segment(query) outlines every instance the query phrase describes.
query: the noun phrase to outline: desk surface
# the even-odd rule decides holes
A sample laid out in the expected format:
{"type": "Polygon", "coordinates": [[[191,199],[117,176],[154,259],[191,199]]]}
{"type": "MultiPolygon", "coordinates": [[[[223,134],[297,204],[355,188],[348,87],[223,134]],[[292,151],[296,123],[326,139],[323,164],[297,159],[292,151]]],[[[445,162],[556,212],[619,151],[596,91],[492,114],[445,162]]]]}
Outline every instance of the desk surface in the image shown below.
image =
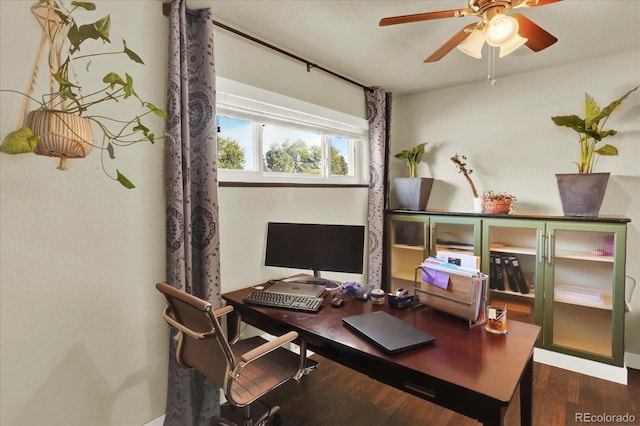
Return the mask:
{"type": "MultiPolygon", "coordinates": [[[[500,405],[507,406],[514,395],[524,370],[532,358],[533,347],[540,331],[539,326],[508,320],[508,335],[495,335],[487,332],[481,327],[469,329],[466,321],[428,308],[412,310],[392,308],[387,305],[373,305],[368,301],[354,300],[346,301],[342,307],[334,308],[329,304],[331,297],[327,296],[320,310],[314,313],[242,304],[242,300],[253,289],[249,288],[224,294],[222,298],[239,309],[244,318],[250,316],[248,322],[270,333],[279,334],[292,329],[298,331],[310,345],[310,349],[325,355],[326,352],[345,353],[355,350],[375,360],[394,364],[409,372],[415,372],[415,377],[428,376],[481,395],[500,405]],[[383,310],[435,337],[434,343],[397,354],[389,354],[342,324],[342,317],[383,310]],[[264,329],[270,324],[276,324],[275,329],[264,329]]],[[[365,367],[346,365],[368,374],[365,367]]]]}

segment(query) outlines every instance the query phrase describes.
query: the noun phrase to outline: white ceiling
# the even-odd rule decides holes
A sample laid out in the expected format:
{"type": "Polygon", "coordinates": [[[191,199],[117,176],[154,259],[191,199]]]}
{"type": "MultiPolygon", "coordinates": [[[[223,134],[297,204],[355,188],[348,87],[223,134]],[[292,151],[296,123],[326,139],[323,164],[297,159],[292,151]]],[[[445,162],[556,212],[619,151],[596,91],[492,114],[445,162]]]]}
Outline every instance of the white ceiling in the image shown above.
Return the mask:
{"type": "MultiPolygon", "coordinates": [[[[450,18],[383,27],[378,26],[379,20],[384,17],[442,10],[467,8],[467,0],[393,1],[369,0],[195,0],[188,5],[210,7],[216,20],[270,43],[328,69],[368,86],[380,86],[397,95],[402,95],[485,80],[488,72],[488,46],[483,49],[483,59],[474,59],[455,49],[437,63],[422,63],[425,59],[465,25],[478,21],[478,17],[450,18]]],[[[541,7],[522,9],[518,11],[558,38],[558,42],[546,49],[536,53],[523,46],[509,56],[496,60],[496,77],[501,77],[636,49],[640,49],[640,0],[565,0],[541,7]]]]}

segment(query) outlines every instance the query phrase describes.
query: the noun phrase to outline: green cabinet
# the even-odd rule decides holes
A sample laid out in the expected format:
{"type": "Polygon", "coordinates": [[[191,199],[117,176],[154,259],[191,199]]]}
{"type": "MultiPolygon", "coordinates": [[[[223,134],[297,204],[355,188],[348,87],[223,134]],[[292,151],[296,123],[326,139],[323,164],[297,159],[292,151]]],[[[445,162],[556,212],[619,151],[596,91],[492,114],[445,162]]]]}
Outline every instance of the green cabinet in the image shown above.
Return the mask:
{"type": "Polygon", "coordinates": [[[461,217],[441,215],[434,216],[416,212],[408,214],[399,213],[387,215],[387,249],[385,271],[387,291],[394,291],[400,288],[411,289],[414,285],[414,268],[422,263],[426,257],[436,255],[439,250],[455,250],[480,256],[481,248],[481,219],[474,217],[461,217]]]}
{"type": "Polygon", "coordinates": [[[422,212],[388,211],[387,216],[385,287],[388,291],[413,287],[414,268],[428,256],[435,256],[439,250],[461,250],[481,257],[481,270],[490,276],[489,302],[507,305],[509,319],[538,324],[543,328],[537,345],[549,350],[619,366],[623,366],[624,344],[624,288],[627,218],[577,218],[531,214],[501,215],[489,215],[447,212],[422,212]],[[506,261],[519,268],[519,275],[509,275],[504,266],[506,261]],[[503,282],[496,281],[499,275],[496,268],[502,268],[503,282]]]}
{"type": "Polygon", "coordinates": [[[483,219],[482,271],[490,275],[490,303],[504,305],[508,307],[508,317],[515,320],[542,325],[543,311],[542,302],[544,295],[544,287],[539,280],[544,276],[544,242],[545,223],[537,220],[483,219]],[[519,289],[517,283],[510,279],[506,270],[507,262],[514,263],[514,259],[518,264],[527,287],[528,292],[524,293],[519,289]],[[499,272],[496,268],[503,268],[499,272]]]}
{"type": "Polygon", "coordinates": [[[626,225],[548,222],[546,235],[543,324],[545,324],[543,342],[544,348],[622,366],[624,351],[624,291],[626,236],[626,225]]]}
{"type": "Polygon", "coordinates": [[[626,223],[613,223],[559,220],[493,219],[486,217],[483,221],[483,271],[488,274],[496,257],[516,259],[527,287],[526,293],[506,284],[504,290],[496,287],[495,280],[490,278],[490,301],[494,304],[505,304],[508,308],[509,318],[538,324],[543,326],[539,346],[550,350],[619,366],[623,366],[624,278],[626,235],[626,223]]]}

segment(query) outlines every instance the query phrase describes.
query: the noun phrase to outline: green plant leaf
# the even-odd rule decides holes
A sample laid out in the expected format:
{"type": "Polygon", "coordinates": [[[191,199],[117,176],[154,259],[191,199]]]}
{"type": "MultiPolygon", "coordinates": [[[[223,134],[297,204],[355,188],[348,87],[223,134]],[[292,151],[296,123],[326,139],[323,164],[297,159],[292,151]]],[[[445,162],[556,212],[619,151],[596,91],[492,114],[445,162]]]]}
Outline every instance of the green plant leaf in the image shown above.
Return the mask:
{"type": "Polygon", "coordinates": [[[600,115],[600,109],[597,103],[590,95],[586,93],[585,96],[585,128],[591,129],[597,126],[601,118],[600,115]]]}
{"type": "Polygon", "coordinates": [[[617,107],[633,92],[639,88],[640,86],[636,86],[636,87],[630,90],[625,94],[612,102],[600,111],[600,117],[602,118],[607,117],[612,114],[617,107]]]}
{"type": "Polygon", "coordinates": [[[125,95],[124,97],[125,99],[129,97],[133,94],[135,94],[135,92],[133,89],[133,80],[131,76],[127,73],[125,73],[126,83],[124,86],[125,95]]]}
{"type": "Polygon", "coordinates": [[[28,126],[25,126],[20,129],[9,133],[4,139],[2,145],[0,145],[0,151],[9,154],[17,154],[33,152],[35,149],[40,139],[40,136],[34,135],[32,131],[28,126]]]}
{"type": "Polygon", "coordinates": [[[71,43],[70,52],[72,54],[80,49],[80,45],[87,39],[101,40],[107,43],[111,43],[109,38],[110,20],[110,15],[107,16],[91,24],[86,24],[79,27],[74,23],[70,28],[67,37],[71,43]]]}
{"type": "Polygon", "coordinates": [[[117,181],[121,183],[124,187],[128,189],[132,189],[136,186],[128,179],[118,170],[116,170],[117,172],[117,181]]]}
{"type": "Polygon", "coordinates": [[[136,120],[138,124],[131,129],[135,132],[140,131],[142,131],[145,137],[147,137],[149,133],[149,128],[148,128],[142,124],[142,123],[138,117],[136,117],[136,120]]]}
{"type": "Polygon", "coordinates": [[[609,144],[606,144],[594,152],[600,155],[616,156],[619,153],[617,148],[609,144]]]}
{"type": "Polygon", "coordinates": [[[116,85],[126,86],[125,85],[125,81],[117,74],[113,72],[108,72],[110,73],[106,74],[102,81],[105,83],[109,84],[111,89],[113,90],[116,85]]]}
{"type": "Polygon", "coordinates": [[[156,115],[159,117],[164,118],[166,117],[166,112],[163,110],[148,102],[144,102],[146,103],[144,105],[156,115]]]}
{"type": "Polygon", "coordinates": [[[133,51],[128,48],[126,44],[126,40],[123,39],[124,53],[133,61],[144,65],[144,63],[141,57],[133,51]]]}
{"type": "Polygon", "coordinates": [[[71,4],[72,6],[82,8],[86,10],[91,11],[95,10],[96,8],[95,4],[91,2],[84,2],[72,1],[71,4]]]}
{"type": "Polygon", "coordinates": [[[552,121],[557,125],[571,128],[577,132],[584,133],[586,129],[585,125],[585,121],[577,115],[570,115],[566,116],[559,116],[551,117],[552,121]]]}

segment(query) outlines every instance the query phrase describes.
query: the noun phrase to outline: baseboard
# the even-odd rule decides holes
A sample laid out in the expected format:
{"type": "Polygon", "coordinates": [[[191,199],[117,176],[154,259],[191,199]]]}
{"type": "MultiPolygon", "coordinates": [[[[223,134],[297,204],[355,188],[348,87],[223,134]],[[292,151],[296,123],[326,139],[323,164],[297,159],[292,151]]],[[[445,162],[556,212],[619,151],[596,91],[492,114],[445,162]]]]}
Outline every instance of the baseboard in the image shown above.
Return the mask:
{"type": "Polygon", "coordinates": [[[571,371],[590,376],[626,385],[628,384],[628,373],[626,367],[618,367],[589,360],[559,353],[539,348],[534,348],[534,361],[560,368],[571,371]]]}
{"type": "Polygon", "coordinates": [[[143,425],[144,426],[163,426],[165,417],[164,413],[163,415],[155,419],[150,422],[143,425]]]}
{"type": "Polygon", "coordinates": [[[628,368],[632,368],[633,369],[640,370],[640,354],[625,352],[624,358],[626,367],[628,368]]]}

